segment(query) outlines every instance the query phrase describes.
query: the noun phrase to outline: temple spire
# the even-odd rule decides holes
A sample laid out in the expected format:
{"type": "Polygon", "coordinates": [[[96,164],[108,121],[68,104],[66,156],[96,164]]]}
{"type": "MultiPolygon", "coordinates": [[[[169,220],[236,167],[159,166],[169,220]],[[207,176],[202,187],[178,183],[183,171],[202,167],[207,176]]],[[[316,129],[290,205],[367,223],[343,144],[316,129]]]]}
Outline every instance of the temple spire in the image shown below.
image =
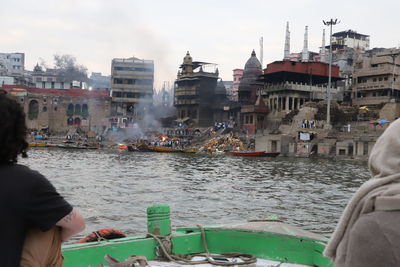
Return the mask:
{"type": "Polygon", "coordinates": [[[289,26],[289,22],[287,22],[286,27],[285,41],[284,50],[284,60],[290,60],[290,35],[289,26]]]}
{"type": "Polygon", "coordinates": [[[308,26],[305,26],[304,40],[304,44],[302,54],[302,60],[300,61],[304,62],[308,62],[309,58],[308,43],[308,26]]]}

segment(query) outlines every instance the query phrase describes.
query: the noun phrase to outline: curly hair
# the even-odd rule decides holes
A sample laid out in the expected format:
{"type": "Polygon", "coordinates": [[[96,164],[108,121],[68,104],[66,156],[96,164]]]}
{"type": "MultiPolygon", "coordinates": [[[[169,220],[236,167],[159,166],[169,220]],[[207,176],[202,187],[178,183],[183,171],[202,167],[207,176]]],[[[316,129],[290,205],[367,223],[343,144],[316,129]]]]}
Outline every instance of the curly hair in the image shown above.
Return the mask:
{"type": "Polygon", "coordinates": [[[27,130],[25,122],[25,114],[22,108],[16,101],[11,99],[7,97],[5,91],[0,91],[0,165],[16,163],[19,153],[23,157],[27,157],[27,152],[28,144],[26,140],[26,134],[27,130]]]}

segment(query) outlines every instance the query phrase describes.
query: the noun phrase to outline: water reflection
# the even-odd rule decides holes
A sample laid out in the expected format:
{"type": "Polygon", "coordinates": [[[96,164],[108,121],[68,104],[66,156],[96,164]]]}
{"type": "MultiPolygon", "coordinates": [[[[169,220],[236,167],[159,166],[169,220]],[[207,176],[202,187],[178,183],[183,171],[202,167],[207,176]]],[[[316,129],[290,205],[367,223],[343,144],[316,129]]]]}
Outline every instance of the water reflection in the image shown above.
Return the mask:
{"type": "Polygon", "coordinates": [[[87,232],[106,227],[116,227],[130,234],[144,233],[146,228],[146,207],[156,203],[168,203],[173,211],[172,218],[174,227],[185,226],[221,224],[257,218],[265,218],[274,213],[287,222],[318,233],[327,234],[331,233],[347,201],[358,186],[370,177],[365,163],[345,161],[287,158],[251,158],[229,157],[208,157],[196,155],[152,153],[138,153],[110,151],[67,151],[55,149],[37,149],[30,151],[30,157],[20,161],[41,172],[51,180],[56,187],[68,200],[79,208],[87,219],[87,232]]]}

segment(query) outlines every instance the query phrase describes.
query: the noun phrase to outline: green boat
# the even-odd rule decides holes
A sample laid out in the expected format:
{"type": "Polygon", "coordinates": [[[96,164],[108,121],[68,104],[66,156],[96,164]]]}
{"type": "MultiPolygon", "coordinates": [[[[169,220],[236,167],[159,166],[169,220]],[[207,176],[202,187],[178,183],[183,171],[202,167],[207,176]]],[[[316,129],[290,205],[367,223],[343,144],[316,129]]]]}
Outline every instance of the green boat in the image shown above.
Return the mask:
{"type": "Polygon", "coordinates": [[[85,243],[67,245],[63,246],[63,252],[65,259],[64,267],[95,266],[110,266],[109,261],[104,260],[107,254],[120,262],[127,261],[131,263],[138,261],[136,265],[122,265],[126,266],[148,266],[143,263],[143,258],[148,261],[149,266],[230,266],[264,267],[269,266],[291,267],[306,266],[333,266],[329,259],[322,255],[327,241],[324,237],[284,223],[276,219],[251,221],[245,223],[225,226],[209,227],[180,228],[171,233],[170,214],[170,208],[166,205],[156,205],[147,208],[148,226],[146,235],[135,237],[129,237],[85,243]],[[193,265],[195,260],[199,265],[193,265]],[[131,256],[143,256],[137,258],[131,256]],[[143,265],[137,265],[141,261],[143,265]]]}

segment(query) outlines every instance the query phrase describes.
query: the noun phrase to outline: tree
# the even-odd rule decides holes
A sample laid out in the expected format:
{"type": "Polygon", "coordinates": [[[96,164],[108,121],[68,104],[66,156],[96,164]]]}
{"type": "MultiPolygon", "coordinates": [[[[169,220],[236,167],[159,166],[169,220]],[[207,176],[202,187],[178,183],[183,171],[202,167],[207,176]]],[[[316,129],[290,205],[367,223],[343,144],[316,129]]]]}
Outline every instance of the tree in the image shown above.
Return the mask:
{"type": "Polygon", "coordinates": [[[64,55],[60,55],[56,54],[55,56],[54,54],[54,61],[55,69],[57,69],[58,70],[60,75],[64,76],[67,80],[74,80],[87,82],[88,81],[87,70],[88,70],[84,65],[80,65],[76,63],[76,59],[74,56],[65,54],[64,55]]]}

